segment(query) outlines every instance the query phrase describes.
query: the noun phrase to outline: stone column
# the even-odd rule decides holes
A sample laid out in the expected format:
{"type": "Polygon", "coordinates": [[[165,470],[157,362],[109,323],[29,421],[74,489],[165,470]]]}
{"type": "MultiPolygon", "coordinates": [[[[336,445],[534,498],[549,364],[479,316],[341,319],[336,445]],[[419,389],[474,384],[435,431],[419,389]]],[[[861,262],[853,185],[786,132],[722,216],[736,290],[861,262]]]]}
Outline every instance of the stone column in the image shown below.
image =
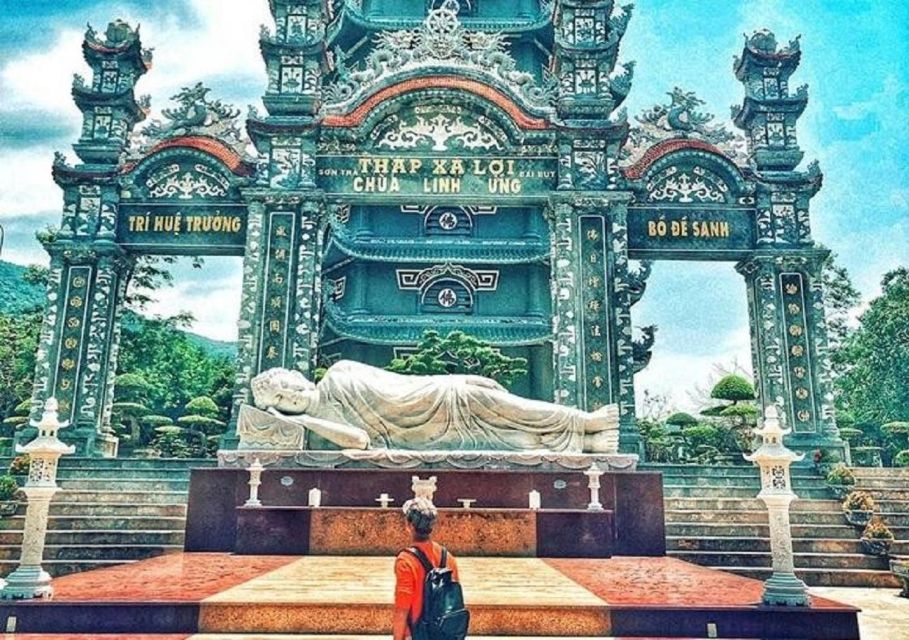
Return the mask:
{"type": "Polygon", "coordinates": [[[781,428],[778,410],[774,404],[766,408],[762,426],[754,432],[763,438],[763,443],[754,453],[744,457],[760,466],[762,488],[758,496],[768,507],[773,575],[766,581],[762,599],[765,604],[787,606],[806,606],[810,604],[806,585],[795,576],[789,512],[790,504],[797,497],[792,490],[789,467],[794,462],[800,461],[803,457],[792,452],[783,445],[783,438],[790,430],[781,428]]]}
{"type": "Polygon", "coordinates": [[[31,423],[38,429],[38,437],[27,445],[16,447],[17,453],[30,455],[30,463],[28,479],[22,490],[28,500],[19,565],[8,577],[0,592],[0,597],[5,599],[50,598],[53,593],[50,576],[41,566],[44,551],[50,501],[58,489],[56,481],[58,459],[61,455],[74,453],[75,448],[64,444],[57,436],[58,431],[69,424],[58,421],[58,403],[53,397],[46,401],[41,421],[31,423]]]}
{"type": "Polygon", "coordinates": [[[320,193],[314,193],[311,198],[302,203],[299,218],[299,235],[297,247],[296,296],[294,318],[294,329],[291,337],[293,362],[295,367],[309,378],[316,365],[316,356],[318,345],[318,323],[322,300],[322,290],[321,275],[324,204],[320,193]]]}
{"type": "Polygon", "coordinates": [[[247,232],[242,271],[242,289],[239,321],[238,322],[238,347],[237,366],[230,422],[219,446],[223,449],[236,449],[239,440],[236,434],[236,428],[240,405],[249,403],[251,399],[250,381],[258,371],[256,364],[258,353],[258,328],[259,302],[262,296],[261,268],[262,256],[262,238],[266,207],[263,199],[244,193],[248,208],[247,232]]]}
{"type": "Polygon", "coordinates": [[[752,353],[758,398],[762,407],[778,406],[790,425],[793,433],[787,438],[788,445],[799,451],[810,452],[820,448],[831,450],[843,457],[845,448],[834,422],[832,386],[827,345],[822,286],[819,271],[824,252],[810,250],[790,253],[771,252],[755,255],[739,263],[736,268],[746,279],[752,339],[752,353]]]}
{"type": "Polygon", "coordinates": [[[554,320],[554,373],[556,402],[592,411],[608,404],[618,404],[620,409],[620,449],[624,452],[639,453],[640,441],[635,425],[633,376],[634,372],[628,267],[626,209],[628,194],[578,194],[554,196],[551,207],[553,316],[554,320]]]}
{"type": "Polygon", "coordinates": [[[73,418],[77,436],[77,448],[82,449],[82,439],[86,440],[84,453],[106,457],[117,457],[118,439],[113,434],[109,423],[104,423],[105,406],[109,403],[113,394],[113,380],[117,362],[113,358],[118,332],[115,327],[120,302],[122,267],[115,245],[111,245],[105,253],[100,253],[95,266],[95,276],[88,305],[88,323],[85,329],[84,364],[80,372],[78,406],[73,418]],[[93,437],[94,445],[86,444],[93,437]]]}
{"type": "Polygon", "coordinates": [[[65,242],[62,246],[48,245],[52,256],[48,300],[37,358],[33,402],[40,407],[46,397],[56,397],[62,417],[76,426],[68,440],[76,444],[78,455],[116,457],[117,441],[104,421],[112,390],[112,376],[116,366],[114,358],[116,350],[118,309],[123,294],[121,250],[110,242],[65,242]]]}

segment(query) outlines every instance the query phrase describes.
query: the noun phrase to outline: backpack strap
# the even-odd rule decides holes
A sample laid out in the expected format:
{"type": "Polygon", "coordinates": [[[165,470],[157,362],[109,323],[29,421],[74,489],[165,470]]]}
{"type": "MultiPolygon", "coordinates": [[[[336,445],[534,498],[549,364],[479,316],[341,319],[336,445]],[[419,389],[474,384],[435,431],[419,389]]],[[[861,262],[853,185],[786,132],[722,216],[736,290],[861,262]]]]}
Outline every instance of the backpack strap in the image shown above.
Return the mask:
{"type": "Polygon", "coordinates": [[[448,554],[447,550],[443,545],[441,553],[441,558],[439,568],[444,569],[447,565],[447,560],[448,554]]]}
{"type": "Polygon", "coordinates": [[[423,567],[427,573],[431,572],[434,568],[433,564],[430,561],[424,553],[419,548],[415,547],[410,547],[404,550],[404,551],[416,557],[423,567]]]}

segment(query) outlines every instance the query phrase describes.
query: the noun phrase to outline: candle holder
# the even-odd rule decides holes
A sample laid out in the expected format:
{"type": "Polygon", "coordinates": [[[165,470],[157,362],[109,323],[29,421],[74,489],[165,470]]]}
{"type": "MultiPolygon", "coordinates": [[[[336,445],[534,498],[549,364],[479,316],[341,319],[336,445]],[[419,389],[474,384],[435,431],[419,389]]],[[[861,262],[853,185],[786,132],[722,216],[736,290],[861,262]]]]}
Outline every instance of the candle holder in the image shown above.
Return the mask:
{"type": "Polygon", "coordinates": [[[262,504],[258,497],[258,490],[261,483],[261,475],[264,467],[256,457],[253,462],[249,467],[250,478],[248,482],[250,490],[249,497],[245,504],[246,507],[261,507],[262,504]]]}
{"type": "Polygon", "coordinates": [[[603,507],[599,497],[599,491],[601,486],[600,479],[604,472],[593,462],[589,468],[583,474],[588,477],[588,487],[590,491],[590,501],[587,508],[588,511],[603,511],[603,507]]]}

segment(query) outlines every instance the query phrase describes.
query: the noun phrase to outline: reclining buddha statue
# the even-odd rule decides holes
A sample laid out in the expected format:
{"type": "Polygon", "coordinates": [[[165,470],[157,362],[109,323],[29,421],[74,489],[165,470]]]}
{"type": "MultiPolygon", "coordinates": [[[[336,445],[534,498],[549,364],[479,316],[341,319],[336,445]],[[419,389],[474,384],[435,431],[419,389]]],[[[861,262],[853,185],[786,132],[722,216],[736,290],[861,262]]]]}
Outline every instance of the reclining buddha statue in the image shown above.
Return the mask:
{"type": "Polygon", "coordinates": [[[402,375],[353,361],[340,361],[332,365],[316,385],[298,371],[271,369],[253,378],[251,386],[257,410],[244,405],[238,428],[241,449],[265,445],[304,448],[378,449],[424,451],[546,451],[572,453],[616,453],[618,446],[618,407],[611,404],[593,412],[515,396],[490,378],[471,375],[402,375]]]}

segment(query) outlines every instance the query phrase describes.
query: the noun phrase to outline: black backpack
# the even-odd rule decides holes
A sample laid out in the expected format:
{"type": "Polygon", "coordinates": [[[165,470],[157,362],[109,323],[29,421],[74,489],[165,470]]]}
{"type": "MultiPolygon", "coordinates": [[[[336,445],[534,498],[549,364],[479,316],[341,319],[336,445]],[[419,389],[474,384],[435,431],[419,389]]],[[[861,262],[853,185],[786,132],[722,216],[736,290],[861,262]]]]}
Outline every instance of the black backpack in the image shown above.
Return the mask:
{"type": "Polygon", "coordinates": [[[409,547],[406,551],[418,559],[426,571],[423,589],[423,603],[421,615],[415,626],[410,622],[412,640],[462,640],[466,637],[471,616],[464,606],[463,594],[460,584],[454,581],[451,570],[447,566],[447,551],[443,546],[440,567],[434,567],[425,554],[417,547],[409,547]]]}

